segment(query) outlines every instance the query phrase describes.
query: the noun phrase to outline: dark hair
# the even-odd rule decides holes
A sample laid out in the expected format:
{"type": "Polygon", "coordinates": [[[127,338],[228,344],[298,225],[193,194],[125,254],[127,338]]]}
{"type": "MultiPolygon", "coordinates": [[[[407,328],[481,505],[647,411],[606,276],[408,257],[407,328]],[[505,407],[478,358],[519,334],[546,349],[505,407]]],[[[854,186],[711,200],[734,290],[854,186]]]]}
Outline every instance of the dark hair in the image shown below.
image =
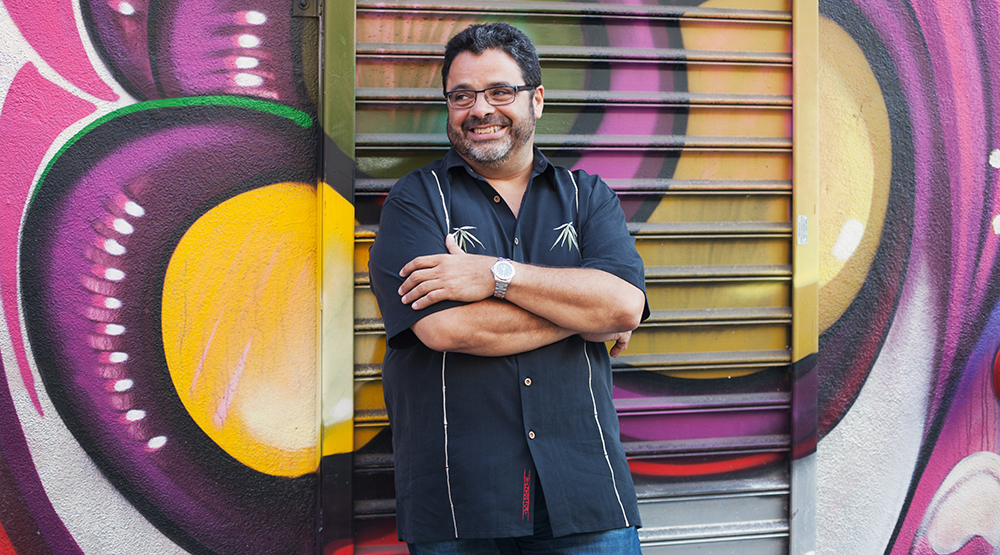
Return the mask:
{"type": "Polygon", "coordinates": [[[464,52],[470,52],[478,56],[488,49],[498,49],[509,55],[519,66],[527,86],[539,86],[541,82],[541,72],[538,58],[533,42],[522,32],[508,23],[489,23],[469,26],[450,39],[446,45],[444,63],[442,70],[442,86],[446,93],[448,72],[452,63],[456,56],[464,52]]]}

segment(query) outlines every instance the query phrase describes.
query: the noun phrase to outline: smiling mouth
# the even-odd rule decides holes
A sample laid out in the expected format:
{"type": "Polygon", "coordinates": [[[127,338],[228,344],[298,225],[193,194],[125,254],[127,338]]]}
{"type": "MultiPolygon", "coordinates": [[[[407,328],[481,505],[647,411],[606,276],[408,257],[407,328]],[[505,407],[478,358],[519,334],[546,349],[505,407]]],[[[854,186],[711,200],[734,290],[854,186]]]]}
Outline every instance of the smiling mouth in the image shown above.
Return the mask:
{"type": "Polygon", "coordinates": [[[503,127],[499,125],[491,125],[493,126],[486,127],[474,128],[469,131],[474,134],[491,134],[500,131],[503,127]]]}

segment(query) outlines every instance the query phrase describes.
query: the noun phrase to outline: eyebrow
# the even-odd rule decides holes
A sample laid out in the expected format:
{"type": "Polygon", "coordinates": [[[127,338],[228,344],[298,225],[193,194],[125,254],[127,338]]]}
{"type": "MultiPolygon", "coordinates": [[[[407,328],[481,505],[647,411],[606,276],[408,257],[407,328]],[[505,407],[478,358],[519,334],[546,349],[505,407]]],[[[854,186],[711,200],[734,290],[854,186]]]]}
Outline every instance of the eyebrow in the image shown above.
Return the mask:
{"type": "MultiPolygon", "coordinates": [[[[503,81],[495,81],[484,88],[490,88],[502,86],[513,86],[509,82],[503,81]]],[[[449,91],[464,90],[474,90],[471,85],[464,83],[456,86],[449,91]]]]}

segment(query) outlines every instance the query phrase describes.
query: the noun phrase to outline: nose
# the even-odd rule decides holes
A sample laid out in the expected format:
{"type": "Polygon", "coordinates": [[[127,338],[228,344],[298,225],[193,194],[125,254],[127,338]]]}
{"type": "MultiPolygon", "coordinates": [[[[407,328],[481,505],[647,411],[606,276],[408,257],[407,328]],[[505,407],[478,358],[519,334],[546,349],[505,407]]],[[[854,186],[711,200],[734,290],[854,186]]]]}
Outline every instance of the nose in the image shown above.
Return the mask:
{"type": "Polygon", "coordinates": [[[469,110],[470,114],[480,118],[491,113],[495,112],[495,108],[487,102],[485,92],[476,94],[475,102],[469,110]]]}

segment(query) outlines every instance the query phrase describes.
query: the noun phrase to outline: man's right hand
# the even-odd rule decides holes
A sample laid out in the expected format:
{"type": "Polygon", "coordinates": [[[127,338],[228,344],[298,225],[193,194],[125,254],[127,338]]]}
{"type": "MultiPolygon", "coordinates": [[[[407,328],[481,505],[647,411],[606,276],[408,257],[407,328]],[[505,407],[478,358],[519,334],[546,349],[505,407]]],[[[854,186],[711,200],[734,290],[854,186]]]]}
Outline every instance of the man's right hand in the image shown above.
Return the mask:
{"type": "Polygon", "coordinates": [[[446,239],[447,254],[429,255],[415,258],[403,267],[399,275],[406,279],[398,290],[402,302],[417,310],[425,308],[437,302],[447,300],[474,302],[493,297],[494,281],[490,269],[497,257],[467,254],[456,243],[453,236],[449,234],[446,239]]]}

